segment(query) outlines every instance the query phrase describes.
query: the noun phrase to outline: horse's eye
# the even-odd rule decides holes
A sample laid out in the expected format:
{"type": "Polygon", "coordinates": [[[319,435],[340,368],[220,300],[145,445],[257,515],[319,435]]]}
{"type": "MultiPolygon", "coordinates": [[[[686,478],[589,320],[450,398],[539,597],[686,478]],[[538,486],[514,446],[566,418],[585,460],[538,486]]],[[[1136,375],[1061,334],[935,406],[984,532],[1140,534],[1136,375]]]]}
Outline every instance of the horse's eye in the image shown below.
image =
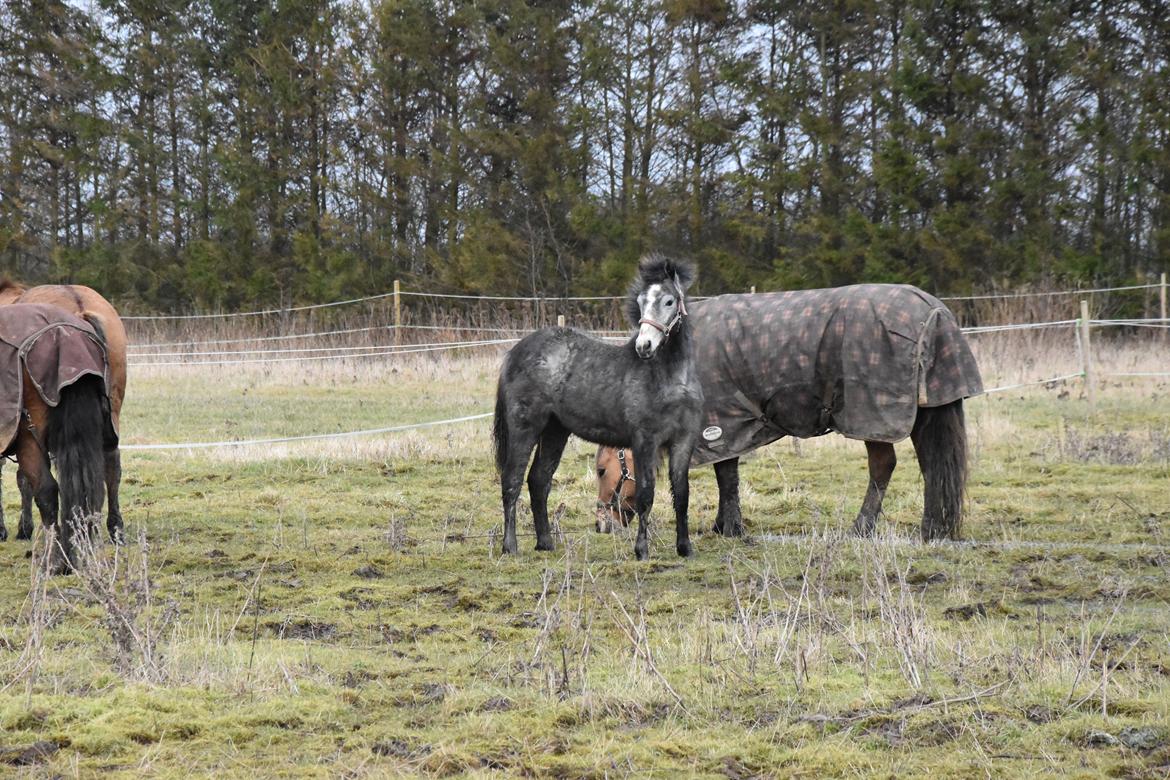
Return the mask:
{"type": "Polygon", "coordinates": [[[666,303],[664,304],[668,307],[670,307],[674,306],[674,302],[675,303],[673,299],[667,299],[666,303]]]}
{"type": "Polygon", "coordinates": [[[603,478],[606,471],[606,469],[604,468],[598,468],[597,470],[597,474],[598,478],[603,478]]]}

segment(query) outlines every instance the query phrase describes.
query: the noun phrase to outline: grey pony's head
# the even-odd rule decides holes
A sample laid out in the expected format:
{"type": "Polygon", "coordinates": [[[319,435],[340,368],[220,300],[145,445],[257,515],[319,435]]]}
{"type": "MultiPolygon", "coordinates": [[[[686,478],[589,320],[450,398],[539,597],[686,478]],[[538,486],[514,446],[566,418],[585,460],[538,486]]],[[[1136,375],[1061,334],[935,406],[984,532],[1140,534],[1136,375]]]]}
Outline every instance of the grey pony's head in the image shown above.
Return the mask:
{"type": "Polygon", "coordinates": [[[693,268],[689,264],[654,253],[644,256],[639,264],[638,274],[631,286],[627,298],[627,316],[639,329],[635,342],[635,348],[639,356],[645,359],[652,357],[658,349],[681,324],[686,314],[686,292],[694,278],[693,268]]]}

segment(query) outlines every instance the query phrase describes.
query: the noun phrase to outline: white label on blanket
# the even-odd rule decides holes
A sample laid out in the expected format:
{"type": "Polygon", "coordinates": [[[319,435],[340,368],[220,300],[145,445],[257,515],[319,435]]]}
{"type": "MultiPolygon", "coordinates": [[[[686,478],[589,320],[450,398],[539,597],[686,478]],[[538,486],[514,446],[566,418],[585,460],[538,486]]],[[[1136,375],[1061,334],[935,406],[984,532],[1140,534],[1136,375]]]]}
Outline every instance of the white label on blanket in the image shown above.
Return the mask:
{"type": "Polygon", "coordinates": [[[703,438],[707,441],[714,441],[722,437],[723,432],[721,428],[717,426],[709,426],[702,433],[703,438]]]}

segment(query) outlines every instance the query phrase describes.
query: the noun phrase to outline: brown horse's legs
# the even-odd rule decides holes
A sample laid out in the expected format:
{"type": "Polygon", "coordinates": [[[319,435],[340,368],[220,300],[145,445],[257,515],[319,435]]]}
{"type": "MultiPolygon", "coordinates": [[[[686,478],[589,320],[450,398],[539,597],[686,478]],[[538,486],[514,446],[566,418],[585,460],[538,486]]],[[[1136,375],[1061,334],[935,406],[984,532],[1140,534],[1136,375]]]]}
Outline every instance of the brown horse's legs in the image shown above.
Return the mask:
{"type": "Polygon", "coordinates": [[[549,422],[538,443],[535,458],[527,479],[537,539],[535,549],[539,551],[550,551],[555,547],[548,518],[547,501],[551,487],[553,475],[560,461],[569,433],[555,418],[549,422]]]}
{"type": "Polygon", "coordinates": [[[740,505],[739,486],[738,457],[714,463],[714,467],[719,493],[719,507],[713,531],[727,537],[742,536],[744,532],[740,505]]]}
{"type": "Polygon", "coordinates": [[[59,523],[59,498],[58,485],[51,472],[48,460],[44,455],[38,442],[26,431],[18,442],[19,481],[21,475],[39,510],[46,528],[55,533],[50,536],[52,571],[57,574],[66,571],[73,561],[72,522],[59,523]]]}
{"type": "Polygon", "coordinates": [[[107,527],[112,541],[119,544],[124,541],[123,526],[123,521],[120,510],[119,497],[119,488],[121,476],[120,450],[116,448],[105,453],[105,479],[107,491],[107,527]]]}
{"type": "MultiPolygon", "coordinates": [[[[31,540],[33,533],[32,507],[34,500],[34,491],[28,478],[22,470],[18,469],[17,476],[17,483],[21,498],[21,509],[17,536],[17,540],[31,540]]],[[[47,522],[43,515],[42,520],[47,522]]]]}
{"type": "Polygon", "coordinates": [[[873,534],[877,519],[880,514],[885,493],[896,464],[896,453],[893,445],[888,443],[867,441],[866,445],[870,478],[868,487],[862,506],[854,523],[854,533],[860,536],[869,536],[873,534]]]}

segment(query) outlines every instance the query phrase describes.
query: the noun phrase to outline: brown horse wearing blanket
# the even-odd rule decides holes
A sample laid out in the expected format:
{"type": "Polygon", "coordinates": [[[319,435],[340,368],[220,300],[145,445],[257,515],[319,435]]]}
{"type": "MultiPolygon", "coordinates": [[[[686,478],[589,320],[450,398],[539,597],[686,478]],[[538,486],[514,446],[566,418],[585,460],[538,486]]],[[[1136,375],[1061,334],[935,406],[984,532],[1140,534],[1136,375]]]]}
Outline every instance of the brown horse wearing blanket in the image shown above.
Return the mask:
{"type": "MultiPolygon", "coordinates": [[[[125,328],[115,308],[102,296],[91,288],[80,285],[44,285],[27,288],[8,279],[0,279],[0,306],[15,303],[35,303],[52,305],[94,324],[104,337],[108,363],[108,393],[111,421],[115,431],[119,430],[120,412],[125,394],[127,371],[127,338],[125,328]]],[[[104,454],[104,479],[108,498],[107,527],[112,539],[121,539],[123,520],[120,512],[119,489],[121,477],[120,451],[115,440],[104,454]]],[[[23,502],[16,539],[30,539],[32,534],[32,519],[31,512],[35,492],[18,470],[18,484],[23,502]]],[[[0,542],[7,538],[7,531],[4,525],[2,507],[0,507],[0,542]]],[[[41,509],[42,521],[48,523],[48,516],[41,509]]]]}
{"type": "Polygon", "coordinates": [[[42,304],[16,304],[0,307],[0,454],[17,456],[21,481],[35,501],[48,528],[54,532],[53,571],[60,572],[76,564],[75,532],[89,527],[89,519],[101,510],[105,495],[105,453],[117,443],[107,391],[108,364],[101,325],[80,319],[54,306],[42,304]],[[57,476],[52,474],[51,461],[55,461],[57,476]]]}
{"type": "MultiPolygon", "coordinates": [[[[911,437],[925,482],[922,539],[960,538],[967,467],[967,444],[962,401],[983,391],[975,361],[952,313],[936,298],[907,285],[860,285],[842,288],[769,294],[721,296],[691,305],[697,367],[705,398],[704,427],[690,466],[713,463],[720,495],[715,531],[730,537],[743,534],[738,488],[738,457],[784,436],[811,437],[834,431],[865,442],[869,461],[869,486],[853,527],[860,536],[872,535],[896,461],[893,443],[911,437]]],[[[626,494],[637,478],[632,454],[601,447],[597,460],[599,491],[597,529],[603,532],[624,521],[626,494]]]]}

